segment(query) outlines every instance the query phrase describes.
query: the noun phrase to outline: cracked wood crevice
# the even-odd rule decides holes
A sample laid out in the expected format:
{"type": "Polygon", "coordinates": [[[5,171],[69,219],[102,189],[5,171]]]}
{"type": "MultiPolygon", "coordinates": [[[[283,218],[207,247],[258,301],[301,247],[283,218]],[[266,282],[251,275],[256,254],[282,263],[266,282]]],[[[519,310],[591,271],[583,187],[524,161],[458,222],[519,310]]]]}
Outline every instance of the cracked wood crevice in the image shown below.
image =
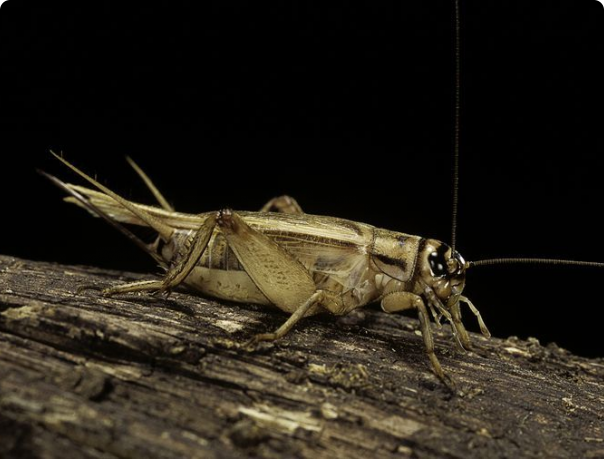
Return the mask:
{"type": "Polygon", "coordinates": [[[215,302],[177,291],[168,300],[139,295],[104,298],[94,291],[74,294],[80,285],[106,286],[146,276],[30,261],[0,256],[0,457],[158,457],[305,457],[309,458],[394,457],[604,457],[604,360],[579,358],[553,345],[542,347],[536,340],[486,339],[474,334],[475,352],[464,354],[455,353],[448,332],[436,332],[437,352],[446,371],[456,380],[458,393],[454,396],[431,374],[415,318],[387,316],[373,307],[343,319],[328,316],[306,319],[283,341],[259,346],[254,352],[238,347],[254,334],[277,328],[286,315],[268,308],[215,302]]]}

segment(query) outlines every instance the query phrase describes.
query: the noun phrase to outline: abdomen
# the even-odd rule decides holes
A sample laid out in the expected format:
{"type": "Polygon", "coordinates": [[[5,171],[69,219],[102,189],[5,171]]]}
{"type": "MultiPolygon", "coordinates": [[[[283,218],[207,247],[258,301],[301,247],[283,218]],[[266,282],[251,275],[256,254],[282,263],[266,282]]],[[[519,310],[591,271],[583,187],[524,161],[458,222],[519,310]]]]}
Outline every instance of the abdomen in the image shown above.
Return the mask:
{"type": "MultiPolygon", "coordinates": [[[[314,279],[318,289],[324,289],[337,294],[342,294],[347,300],[365,304],[371,301],[374,295],[370,288],[372,272],[368,252],[373,236],[373,227],[366,225],[328,217],[302,216],[284,216],[284,214],[260,213],[242,213],[247,223],[253,228],[262,232],[276,242],[304,265],[314,279]]],[[[245,271],[232,251],[228,248],[225,238],[216,232],[212,237],[198,265],[186,279],[186,284],[206,295],[231,301],[267,305],[271,304],[245,271]]],[[[293,312],[299,305],[292,305],[287,312],[293,312]]]]}

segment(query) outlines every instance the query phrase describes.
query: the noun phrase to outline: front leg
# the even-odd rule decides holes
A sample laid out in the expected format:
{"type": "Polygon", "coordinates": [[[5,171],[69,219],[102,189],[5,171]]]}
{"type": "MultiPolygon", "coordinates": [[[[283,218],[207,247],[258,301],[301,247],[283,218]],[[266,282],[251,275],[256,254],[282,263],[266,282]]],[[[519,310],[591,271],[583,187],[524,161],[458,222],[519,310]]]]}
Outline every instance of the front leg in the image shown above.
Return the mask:
{"type": "Polygon", "coordinates": [[[434,342],[428,312],[423,300],[420,296],[410,292],[393,292],[384,297],[381,303],[382,308],[385,312],[392,313],[410,309],[417,309],[420,324],[420,328],[424,342],[426,352],[431,362],[434,373],[442,380],[446,383],[448,383],[439,361],[436,356],[434,350],[434,342]]]}

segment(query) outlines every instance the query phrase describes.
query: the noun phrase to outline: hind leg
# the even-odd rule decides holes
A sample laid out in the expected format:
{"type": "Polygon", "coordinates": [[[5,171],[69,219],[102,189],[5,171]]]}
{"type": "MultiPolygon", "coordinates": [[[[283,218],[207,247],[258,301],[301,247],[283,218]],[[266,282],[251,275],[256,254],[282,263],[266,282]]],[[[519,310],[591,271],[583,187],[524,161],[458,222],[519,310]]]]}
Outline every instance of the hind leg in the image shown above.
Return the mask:
{"type": "Polygon", "coordinates": [[[159,280],[143,281],[134,282],[103,290],[103,295],[111,295],[123,293],[146,291],[158,293],[167,292],[179,285],[190,273],[198,262],[207,246],[211,236],[216,226],[217,216],[210,216],[206,220],[196,232],[190,235],[188,239],[182,244],[182,250],[177,257],[177,262],[170,267],[163,279],[159,280]]]}

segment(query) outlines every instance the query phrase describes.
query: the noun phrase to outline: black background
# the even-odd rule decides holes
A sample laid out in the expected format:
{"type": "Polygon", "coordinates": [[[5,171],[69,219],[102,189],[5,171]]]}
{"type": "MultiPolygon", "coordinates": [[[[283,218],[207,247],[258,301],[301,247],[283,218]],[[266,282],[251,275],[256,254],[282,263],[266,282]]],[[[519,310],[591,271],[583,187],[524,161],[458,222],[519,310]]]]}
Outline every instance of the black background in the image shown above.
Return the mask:
{"type": "MultiPolygon", "coordinates": [[[[128,198],[152,202],[123,159],[126,154],[136,158],[180,211],[198,212],[221,208],[256,209],[273,196],[286,193],[296,197],[307,212],[333,215],[448,241],[450,237],[453,98],[452,10],[451,1],[369,2],[354,5],[347,2],[280,1],[275,3],[227,1],[141,3],[125,8],[122,1],[72,5],[10,0],[0,8],[0,139],[1,253],[28,258],[154,272],[153,262],[104,224],[61,202],[62,194],[34,172],[37,167],[72,181],[78,180],[47,153],[51,147],[128,198]]],[[[463,70],[461,196],[458,249],[469,260],[501,256],[535,256],[603,261],[601,210],[604,193],[603,72],[599,66],[604,54],[604,8],[596,0],[479,2],[462,1],[462,66],[463,70]]],[[[603,270],[583,268],[505,266],[470,270],[466,290],[496,336],[535,336],[544,342],[554,341],[583,355],[602,355],[601,327],[603,270]]]]}

